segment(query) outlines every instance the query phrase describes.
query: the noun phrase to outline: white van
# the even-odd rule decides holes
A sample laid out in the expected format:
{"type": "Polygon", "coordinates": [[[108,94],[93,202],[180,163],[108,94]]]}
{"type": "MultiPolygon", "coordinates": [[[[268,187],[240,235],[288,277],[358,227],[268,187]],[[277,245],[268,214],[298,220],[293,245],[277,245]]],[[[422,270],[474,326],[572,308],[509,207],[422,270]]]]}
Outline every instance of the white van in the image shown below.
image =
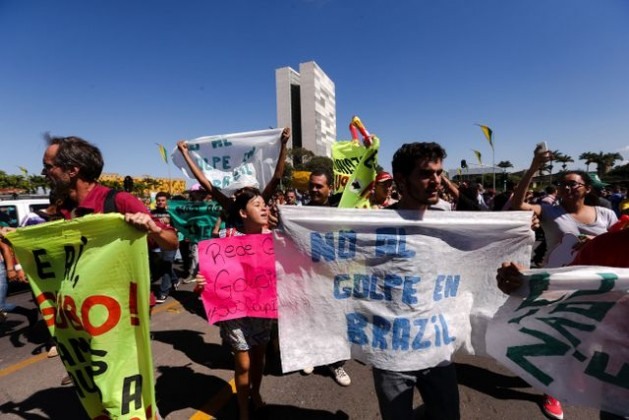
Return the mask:
{"type": "Polygon", "coordinates": [[[0,226],[19,227],[29,214],[30,213],[34,213],[41,210],[45,210],[49,205],[49,198],[42,198],[40,199],[28,199],[6,200],[0,200],[0,226]]]}

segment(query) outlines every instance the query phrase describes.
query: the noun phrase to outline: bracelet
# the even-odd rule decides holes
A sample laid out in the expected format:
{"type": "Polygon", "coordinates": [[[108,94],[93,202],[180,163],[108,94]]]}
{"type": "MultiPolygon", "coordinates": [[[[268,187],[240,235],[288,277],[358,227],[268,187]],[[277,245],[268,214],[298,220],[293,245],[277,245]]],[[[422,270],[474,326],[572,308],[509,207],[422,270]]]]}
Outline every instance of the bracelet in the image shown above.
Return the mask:
{"type": "Polygon", "coordinates": [[[17,271],[22,271],[22,267],[21,264],[15,264],[14,266],[14,270],[17,271]]]}

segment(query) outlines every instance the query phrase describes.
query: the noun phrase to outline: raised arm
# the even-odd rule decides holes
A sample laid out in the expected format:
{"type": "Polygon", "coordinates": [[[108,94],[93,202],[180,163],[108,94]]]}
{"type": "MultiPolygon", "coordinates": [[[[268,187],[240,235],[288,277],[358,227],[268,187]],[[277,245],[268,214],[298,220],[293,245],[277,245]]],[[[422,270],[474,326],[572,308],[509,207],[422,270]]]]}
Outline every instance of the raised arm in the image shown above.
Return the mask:
{"type": "Polygon", "coordinates": [[[190,156],[187,142],[184,140],[177,141],[177,146],[192,173],[197,180],[216,200],[224,209],[228,210],[232,203],[231,199],[224,194],[223,194],[221,190],[213,186],[196,164],[190,156]]]}
{"type": "Polygon", "coordinates": [[[534,212],[536,216],[540,216],[541,212],[541,205],[525,203],[525,196],[532,179],[535,174],[543,164],[551,159],[551,155],[550,152],[541,150],[540,148],[536,148],[532,162],[529,168],[525,173],[515,190],[512,200],[511,207],[514,210],[530,210],[534,212]]]}
{"type": "Polygon", "coordinates": [[[278,160],[273,177],[265,187],[262,193],[262,196],[266,202],[271,198],[284,173],[286,157],[287,157],[287,143],[290,137],[290,128],[286,127],[283,131],[281,135],[281,146],[278,160]]]}
{"type": "Polygon", "coordinates": [[[454,199],[458,201],[460,195],[458,187],[453,183],[452,183],[443,173],[441,177],[442,183],[442,184],[447,191],[451,194],[454,199]]]}

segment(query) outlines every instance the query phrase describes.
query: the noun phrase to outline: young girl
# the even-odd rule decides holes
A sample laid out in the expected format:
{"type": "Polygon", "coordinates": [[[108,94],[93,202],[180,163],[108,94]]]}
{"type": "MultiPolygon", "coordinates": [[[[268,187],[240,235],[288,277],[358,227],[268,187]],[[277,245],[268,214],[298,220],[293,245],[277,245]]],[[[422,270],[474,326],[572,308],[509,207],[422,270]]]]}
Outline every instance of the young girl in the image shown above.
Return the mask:
{"type": "MultiPolygon", "coordinates": [[[[231,346],[235,361],[235,379],[240,416],[241,420],[249,419],[249,408],[257,409],[265,405],[259,392],[264,368],[266,347],[270,339],[273,320],[260,318],[246,317],[219,322],[222,339],[231,346]]],[[[234,202],[229,211],[230,220],[236,228],[223,229],[219,233],[219,237],[238,236],[250,234],[270,233],[265,227],[268,222],[268,208],[258,189],[246,187],[236,192],[234,202]]]]}
{"type": "MultiPolygon", "coordinates": [[[[219,322],[222,338],[231,346],[235,361],[235,379],[240,417],[241,420],[249,420],[250,405],[255,410],[262,407],[264,403],[260,394],[260,388],[264,367],[266,347],[270,337],[273,320],[269,319],[247,317],[219,322]]],[[[189,155],[188,146],[185,141],[179,141],[177,145],[191,171],[199,182],[225,210],[228,216],[228,229],[219,231],[219,237],[238,236],[248,234],[270,233],[266,228],[269,222],[269,209],[266,203],[274,191],[283,173],[287,150],[286,146],[291,131],[286,127],[282,133],[280,154],[274,175],[262,194],[257,188],[246,187],[237,191],[231,199],[211,184],[189,155]]]]}

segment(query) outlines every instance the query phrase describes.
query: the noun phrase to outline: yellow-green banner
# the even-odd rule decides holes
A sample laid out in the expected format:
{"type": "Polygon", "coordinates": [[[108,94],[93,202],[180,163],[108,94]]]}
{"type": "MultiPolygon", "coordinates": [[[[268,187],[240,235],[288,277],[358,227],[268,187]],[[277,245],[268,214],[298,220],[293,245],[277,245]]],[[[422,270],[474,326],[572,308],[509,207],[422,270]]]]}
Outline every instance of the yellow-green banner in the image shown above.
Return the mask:
{"type": "Polygon", "coordinates": [[[91,419],[150,419],[157,418],[149,330],[149,275],[147,241],[145,234],[132,227],[118,214],[88,216],[70,221],[58,221],[20,229],[7,236],[28,276],[30,284],[45,322],[56,342],[60,356],[75,385],[79,398],[91,419]]]}
{"type": "Polygon", "coordinates": [[[369,195],[376,175],[377,159],[377,153],[379,149],[379,139],[375,136],[371,136],[372,143],[369,148],[352,141],[340,141],[333,144],[332,151],[334,166],[334,181],[335,192],[344,192],[338,206],[342,208],[350,208],[369,207],[369,195]]]}

